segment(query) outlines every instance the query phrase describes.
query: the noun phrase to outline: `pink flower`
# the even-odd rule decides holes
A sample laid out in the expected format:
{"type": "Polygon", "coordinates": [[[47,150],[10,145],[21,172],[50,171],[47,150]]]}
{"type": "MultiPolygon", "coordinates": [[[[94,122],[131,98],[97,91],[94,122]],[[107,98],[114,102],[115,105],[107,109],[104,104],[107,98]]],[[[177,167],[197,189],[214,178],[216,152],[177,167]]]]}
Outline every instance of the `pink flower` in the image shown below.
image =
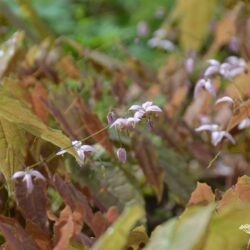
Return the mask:
{"type": "Polygon", "coordinates": [[[131,117],[127,118],[119,118],[112,123],[110,127],[114,127],[118,129],[128,129],[135,128],[136,124],[140,121],[140,119],[136,117],[131,117]]]}
{"type": "Polygon", "coordinates": [[[215,89],[214,88],[210,79],[200,79],[196,85],[195,88],[194,93],[194,97],[196,98],[201,90],[204,89],[210,93],[211,95],[215,97],[216,95],[215,89]]]}
{"type": "Polygon", "coordinates": [[[197,132],[207,131],[211,132],[211,141],[214,146],[217,146],[222,140],[225,136],[228,140],[230,140],[231,143],[235,144],[235,141],[233,137],[226,131],[219,130],[219,125],[215,124],[204,124],[206,125],[202,125],[194,130],[197,132]]]}
{"type": "Polygon", "coordinates": [[[209,77],[215,75],[215,74],[219,74],[220,70],[220,64],[217,60],[211,59],[209,60],[208,61],[209,65],[210,65],[206,70],[204,74],[205,77],[209,77]]]}
{"type": "Polygon", "coordinates": [[[128,109],[131,111],[136,111],[134,115],[134,119],[135,118],[141,119],[145,114],[153,112],[162,112],[162,109],[156,105],[154,105],[152,104],[154,103],[149,101],[144,103],[140,106],[141,105],[133,105],[128,109]]]}
{"type": "Polygon", "coordinates": [[[86,152],[92,152],[92,153],[96,152],[95,148],[93,146],[87,145],[82,145],[82,143],[83,142],[79,141],[76,140],[72,142],[72,144],[78,155],[81,160],[84,161],[86,152]]]}
{"type": "Polygon", "coordinates": [[[231,79],[242,73],[243,73],[246,68],[246,63],[244,59],[235,57],[236,56],[231,56],[227,58],[225,62],[221,64],[220,69],[220,73],[223,77],[227,79],[231,79]]]}
{"type": "Polygon", "coordinates": [[[120,162],[124,164],[125,163],[126,163],[127,158],[127,154],[125,149],[123,148],[119,148],[117,151],[117,156],[120,162]]]}
{"type": "Polygon", "coordinates": [[[23,171],[19,171],[15,173],[12,177],[12,179],[16,180],[17,179],[22,178],[22,181],[26,182],[26,186],[28,194],[32,193],[33,189],[34,189],[34,185],[32,181],[32,177],[35,177],[36,179],[40,179],[44,181],[46,180],[44,176],[39,172],[35,170],[27,170],[23,171]]]}
{"type": "Polygon", "coordinates": [[[238,129],[243,130],[241,129],[249,128],[250,126],[250,119],[249,118],[247,119],[242,120],[238,126],[238,129]]]}
{"type": "Polygon", "coordinates": [[[215,104],[216,105],[220,103],[226,102],[232,104],[234,103],[234,101],[231,97],[227,96],[225,96],[223,97],[218,99],[215,104]]]}

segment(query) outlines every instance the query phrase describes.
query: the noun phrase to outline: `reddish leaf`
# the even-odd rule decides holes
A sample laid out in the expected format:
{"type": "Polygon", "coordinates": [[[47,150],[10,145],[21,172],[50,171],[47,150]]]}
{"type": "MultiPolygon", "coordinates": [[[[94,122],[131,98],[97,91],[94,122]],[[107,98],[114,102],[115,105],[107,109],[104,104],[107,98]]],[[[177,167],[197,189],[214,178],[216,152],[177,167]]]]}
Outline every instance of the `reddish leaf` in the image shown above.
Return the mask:
{"type": "Polygon", "coordinates": [[[119,212],[117,208],[117,207],[112,206],[112,207],[109,208],[106,214],[108,221],[111,223],[115,222],[116,220],[119,216],[119,212]]]}
{"type": "Polygon", "coordinates": [[[95,236],[98,237],[104,233],[110,225],[110,224],[107,218],[100,212],[96,212],[92,220],[92,223],[95,236]]]}
{"type": "Polygon", "coordinates": [[[48,120],[48,111],[45,107],[42,100],[47,100],[48,96],[48,92],[47,91],[41,84],[37,83],[35,86],[35,88],[33,89],[31,97],[32,97],[32,104],[34,111],[41,119],[41,120],[47,124],[48,120]]]}
{"type": "Polygon", "coordinates": [[[69,206],[66,206],[61,212],[58,220],[55,224],[54,226],[55,238],[55,245],[54,249],[57,250],[65,250],[69,249],[71,239],[74,235],[75,230],[74,227],[75,224],[72,212],[69,206]]]}
{"type": "Polygon", "coordinates": [[[60,194],[64,200],[64,201],[70,208],[73,214],[76,213],[78,218],[78,220],[74,222],[78,225],[75,225],[75,234],[78,234],[81,230],[84,222],[92,229],[93,229],[92,224],[93,213],[86,199],[81,192],[76,189],[72,184],[65,181],[60,177],[56,174],[53,179],[53,182],[56,189],[60,194]]]}
{"type": "Polygon", "coordinates": [[[18,207],[22,214],[25,219],[25,220],[29,220],[35,224],[43,231],[48,233],[48,229],[47,208],[46,184],[42,181],[36,181],[36,183],[35,187],[32,192],[33,193],[27,194],[26,186],[26,182],[20,181],[15,183],[15,194],[18,207]]]}
{"type": "Polygon", "coordinates": [[[214,202],[215,198],[215,196],[210,186],[209,186],[205,183],[199,183],[198,181],[196,189],[192,192],[191,197],[188,203],[188,206],[197,205],[206,205],[212,202],[214,202]]]}
{"type": "Polygon", "coordinates": [[[38,245],[39,249],[44,250],[51,250],[52,248],[51,240],[50,239],[50,235],[45,231],[40,228],[39,225],[35,224],[30,221],[27,221],[26,224],[26,232],[30,234],[36,243],[38,245]]]}
{"type": "Polygon", "coordinates": [[[136,156],[138,160],[140,166],[149,183],[153,186],[154,190],[155,190],[158,201],[160,201],[162,197],[164,186],[164,173],[162,168],[160,167],[158,162],[154,151],[153,148],[148,140],[141,137],[137,135],[134,139],[134,143],[133,143],[136,156]]]}
{"type": "Polygon", "coordinates": [[[81,113],[81,117],[83,121],[85,127],[89,134],[94,134],[99,131],[103,130],[102,132],[97,134],[92,137],[98,142],[112,155],[114,154],[113,151],[113,146],[109,139],[107,130],[104,130],[104,127],[97,115],[92,112],[89,108],[84,102],[84,101],[79,98],[77,100],[77,104],[81,113]]]}
{"type": "Polygon", "coordinates": [[[36,244],[19,224],[15,219],[10,218],[0,215],[0,230],[4,237],[6,241],[6,245],[12,250],[37,250],[38,248],[36,244]]]}

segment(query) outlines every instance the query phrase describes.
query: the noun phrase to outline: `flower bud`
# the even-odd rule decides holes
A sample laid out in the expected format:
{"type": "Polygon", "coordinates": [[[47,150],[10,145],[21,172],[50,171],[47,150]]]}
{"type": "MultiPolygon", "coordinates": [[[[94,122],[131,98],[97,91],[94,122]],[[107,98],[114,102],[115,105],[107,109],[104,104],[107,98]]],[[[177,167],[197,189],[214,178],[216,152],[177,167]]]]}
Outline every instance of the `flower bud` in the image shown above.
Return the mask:
{"type": "Polygon", "coordinates": [[[112,125],[115,121],[117,118],[114,112],[109,112],[107,116],[107,120],[109,125],[112,125]]]}
{"type": "Polygon", "coordinates": [[[127,158],[127,154],[125,149],[123,148],[119,148],[117,151],[117,156],[120,162],[124,164],[125,163],[126,163],[127,158]]]}

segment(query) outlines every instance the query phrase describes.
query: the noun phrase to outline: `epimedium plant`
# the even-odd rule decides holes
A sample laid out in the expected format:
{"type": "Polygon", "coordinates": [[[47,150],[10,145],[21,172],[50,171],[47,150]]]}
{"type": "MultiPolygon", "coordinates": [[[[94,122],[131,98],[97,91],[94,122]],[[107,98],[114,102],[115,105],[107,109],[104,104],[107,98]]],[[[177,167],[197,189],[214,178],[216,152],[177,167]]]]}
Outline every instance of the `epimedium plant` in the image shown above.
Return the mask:
{"type": "MultiPolygon", "coordinates": [[[[196,0],[179,1],[168,23],[176,22],[180,30],[180,38],[172,26],[164,26],[148,41],[149,49],[158,49],[171,52],[165,64],[157,72],[153,72],[140,62],[128,54],[125,62],[98,51],[85,48],[73,40],[64,37],[52,42],[48,39],[39,44],[25,44],[27,40],[23,32],[15,32],[0,48],[1,67],[0,72],[1,83],[0,90],[0,169],[2,173],[0,198],[1,202],[0,229],[2,247],[9,249],[99,249],[107,250],[132,249],[216,249],[249,249],[250,196],[249,160],[249,56],[248,37],[243,36],[249,29],[248,25],[238,28],[236,19],[242,17],[242,12],[247,5],[239,5],[230,11],[229,19],[217,21],[214,40],[210,46],[204,45],[208,52],[205,57],[200,49],[208,34],[207,28],[216,6],[216,1],[202,4],[196,0]],[[197,41],[193,42],[191,23],[197,23],[197,41]],[[205,59],[210,58],[222,57],[220,51],[223,46],[227,46],[225,60],[205,59]],[[234,29],[229,37],[219,29],[220,25],[227,30],[234,24],[234,29]],[[201,15],[187,15],[196,5],[200,7],[201,15]],[[187,51],[192,49],[187,58],[179,56],[180,50],[187,51]],[[102,106],[102,116],[97,112],[102,106]],[[103,114],[107,115],[107,121],[103,119],[103,114]],[[111,96],[108,104],[106,95],[111,96]],[[74,51],[74,57],[67,52],[74,51]],[[206,134],[211,132],[211,140],[206,134]]],[[[246,24],[250,18],[244,14],[246,24]]]]}

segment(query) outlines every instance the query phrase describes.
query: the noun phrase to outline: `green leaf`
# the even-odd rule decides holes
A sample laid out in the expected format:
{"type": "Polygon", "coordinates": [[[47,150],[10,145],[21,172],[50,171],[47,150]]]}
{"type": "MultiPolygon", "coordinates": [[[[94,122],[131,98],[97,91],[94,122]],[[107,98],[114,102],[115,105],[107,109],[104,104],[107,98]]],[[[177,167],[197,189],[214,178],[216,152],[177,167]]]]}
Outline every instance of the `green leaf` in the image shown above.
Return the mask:
{"type": "MultiPolygon", "coordinates": [[[[59,130],[52,129],[48,127],[34,114],[32,112],[22,101],[18,100],[11,95],[4,87],[0,87],[0,117],[5,119],[16,126],[23,129],[28,132],[53,144],[61,148],[65,148],[71,146],[71,140],[66,136],[59,130]]],[[[80,160],[75,151],[71,148],[67,149],[67,151],[79,160],[80,160]]]]}
{"type": "Polygon", "coordinates": [[[249,205],[247,206],[232,206],[224,210],[218,214],[215,214],[214,218],[212,219],[210,227],[208,228],[209,232],[206,242],[204,242],[204,250],[222,250],[220,249],[228,250],[243,249],[247,249],[248,240],[250,235],[239,229],[240,225],[249,224],[250,220],[249,205]]]}
{"type": "Polygon", "coordinates": [[[4,176],[6,180],[9,180],[12,175],[17,171],[21,169],[24,162],[25,157],[26,153],[26,143],[25,132],[21,129],[19,129],[16,125],[11,123],[5,119],[4,118],[0,118],[0,169],[4,176]]]}
{"type": "Polygon", "coordinates": [[[192,207],[187,209],[182,215],[179,220],[173,219],[166,223],[160,226],[154,231],[150,242],[145,250],[167,250],[190,250],[195,248],[200,242],[204,236],[215,207],[214,204],[212,204],[206,207],[192,207]]]}
{"type": "Polygon", "coordinates": [[[130,232],[130,231],[137,221],[143,218],[144,216],[144,211],[142,207],[138,206],[132,206],[134,207],[129,207],[125,209],[125,210],[122,214],[114,224],[114,225],[109,228],[108,229],[105,234],[102,235],[99,239],[94,245],[92,249],[93,250],[102,250],[106,249],[111,250],[123,250],[126,244],[128,236],[130,232]]]}
{"type": "Polygon", "coordinates": [[[181,35],[180,39],[181,45],[185,51],[194,50],[198,50],[202,45],[208,33],[209,29],[209,24],[211,21],[217,6],[217,0],[204,1],[196,0],[179,0],[176,8],[172,16],[174,20],[179,20],[179,26],[181,35]]]}

